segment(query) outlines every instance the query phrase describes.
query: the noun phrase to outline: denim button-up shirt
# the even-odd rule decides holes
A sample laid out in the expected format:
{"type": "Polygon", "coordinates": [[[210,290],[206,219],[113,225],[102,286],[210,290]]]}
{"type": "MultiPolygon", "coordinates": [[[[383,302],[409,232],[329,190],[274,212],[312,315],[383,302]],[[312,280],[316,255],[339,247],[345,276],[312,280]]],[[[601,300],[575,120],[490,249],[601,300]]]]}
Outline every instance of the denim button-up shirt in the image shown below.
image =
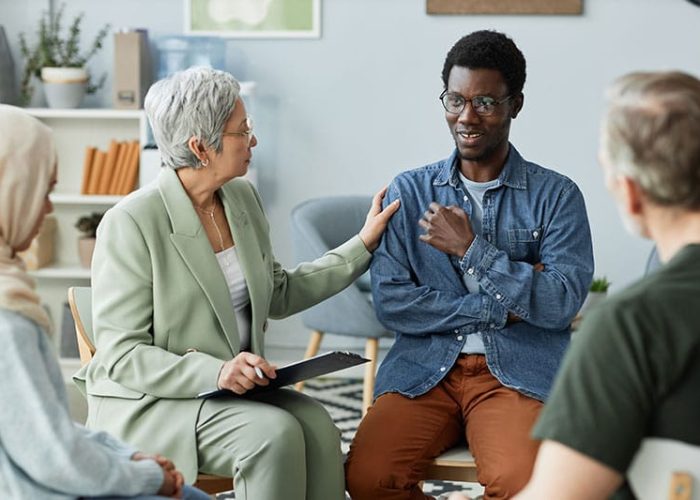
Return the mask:
{"type": "Polygon", "coordinates": [[[384,201],[385,205],[400,197],[401,206],[390,222],[371,264],[372,294],[378,318],[386,328],[395,333],[395,341],[378,371],[374,396],[396,391],[409,397],[416,397],[430,390],[447,374],[459,355],[467,335],[482,331],[488,366],[495,377],[504,385],[539,400],[545,400],[570,338],[570,324],[585,299],[593,274],[593,261],[591,237],[583,196],[574,182],[562,175],[526,161],[511,144],[507,159],[496,186],[486,192],[483,201],[483,226],[462,259],[451,256],[419,240],[423,231],[417,223],[432,201],[445,205],[456,205],[471,215],[472,208],[458,176],[459,159],[456,150],[448,159],[400,174],[393,180],[384,201]],[[465,272],[478,280],[480,293],[469,293],[461,279],[465,272]],[[509,311],[523,320],[506,324],[509,311]],[[536,262],[545,265],[542,273],[534,270],[536,262]]]}

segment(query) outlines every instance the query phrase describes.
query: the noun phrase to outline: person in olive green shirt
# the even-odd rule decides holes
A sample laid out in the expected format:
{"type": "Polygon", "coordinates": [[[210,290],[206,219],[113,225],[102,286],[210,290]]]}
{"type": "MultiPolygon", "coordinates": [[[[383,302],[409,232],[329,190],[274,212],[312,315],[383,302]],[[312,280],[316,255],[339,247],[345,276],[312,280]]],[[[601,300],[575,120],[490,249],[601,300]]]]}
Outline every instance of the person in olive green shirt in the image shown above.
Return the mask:
{"type": "Polygon", "coordinates": [[[656,243],[663,267],[600,305],[586,316],[560,371],[552,393],[532,434],[543,441],[530,482],[517,498],[524,500],[547,498],[570,499],[634,498],[632,491],[624,480],[644,438],[658,438],[700,446],[700,245],[700,80],[684,73],[664,73],[637,73],[623,76],[610,88],[610,104],[602,128],[600,159],[608,187],[617,202],[626,227],[656,243]]]}

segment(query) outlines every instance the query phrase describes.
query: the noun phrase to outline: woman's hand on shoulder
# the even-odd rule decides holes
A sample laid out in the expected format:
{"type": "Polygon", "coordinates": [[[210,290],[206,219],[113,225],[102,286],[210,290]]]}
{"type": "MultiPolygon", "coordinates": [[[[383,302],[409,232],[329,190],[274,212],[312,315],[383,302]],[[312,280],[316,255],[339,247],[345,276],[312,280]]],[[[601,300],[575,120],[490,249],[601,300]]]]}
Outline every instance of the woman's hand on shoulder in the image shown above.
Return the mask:
{"type": "Polygon", "coordinates": [[[362,229],[360,230],[359,235],[368,251],[372,252],[376,249],[383,234],[387,226],[389,220],[398,209],[401,202],[397,199],[382,210],[382,201],[387,191],[387,187],[385,187],[374,195],[370,209],[367,215],[365,223],[362,229]]]}
{"type": "Polygon", "coordinates": [[[276,379],[276,367],[268,363],[265,359],[250,352],[241,352],[236,356],[225,363],[220,371],[217,383],[218,388],[223,389],[227,389],[237,394],[243,394],[257,385],[264,386],[269,385],[269,379],[276,379]]]}

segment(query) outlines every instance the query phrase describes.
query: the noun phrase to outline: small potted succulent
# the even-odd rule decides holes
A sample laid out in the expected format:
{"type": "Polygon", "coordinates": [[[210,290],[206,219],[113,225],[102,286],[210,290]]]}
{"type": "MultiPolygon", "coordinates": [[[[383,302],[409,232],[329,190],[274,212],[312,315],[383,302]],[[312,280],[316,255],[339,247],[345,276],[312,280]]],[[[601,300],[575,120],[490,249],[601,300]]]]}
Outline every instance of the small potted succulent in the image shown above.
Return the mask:
{"type": "Polygon", "coordinates": [[[83,234],[78,240],[78,253],[80,262],[83,267],[88,268],[91,266],[92,255],[95,247],[96,235],[97,228],[104,214],[102,213],[95,212],[87,216],[80,217],[74,226],[83,234]]]}
{"type": "Polygon", "coordinates": [[[97,34],[87,50],[83,53],[80,46],[81,26],[84,17],[82,13],[75,17],[64,34],[62,24],[65,7],[63,2],[55,14],[44,12],[39,22],[36,44],[30,46],[24,33],[19,36],[21,54],[25,60],[21,86],[21,99],[23,105],[28,105],[34,92],[32,82],[34,78],[40,78],[44,83],[44,88],[49,106],[55,108],[74,108],[79,106],[85,93],[94,93],[104,84],[105,76],[101,78],[97,84],[92,83],[85,64],[100,49],[109,29],[109,25],[105,25],[97,34]]]}
{"type": "Polygon", "coordinates": [[[597,278],[594,278],[589,288],[588,294],[581,309],[580,314],[583,315],[589,310],[604,300],[607,295],[608,290],[611,284],[605,276],[597,278]]]}

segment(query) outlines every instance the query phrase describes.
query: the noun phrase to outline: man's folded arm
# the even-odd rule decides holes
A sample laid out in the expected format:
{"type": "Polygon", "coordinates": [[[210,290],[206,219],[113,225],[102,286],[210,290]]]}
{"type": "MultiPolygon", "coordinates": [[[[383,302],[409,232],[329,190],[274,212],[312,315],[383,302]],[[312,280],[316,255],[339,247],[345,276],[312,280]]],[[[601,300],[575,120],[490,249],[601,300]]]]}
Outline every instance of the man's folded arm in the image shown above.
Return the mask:
{"type": "Polygon", "coordinates": [[[508,254],[479,236],[475,238],[465,255],[459,262],[460,269],[476,278],[483,291],[512,313],[531,324],[547,329],[563,329],[567,327],[582,305],[593,275],[593,258],[590,231],[583,198],[576,185],[572,184],[570,188],[564,191],[552,211],[552,216],[543,231],[540,242],[539,259],[545,268],[542,272],[536,271],[533,264],[511,260],[508,254]]]}
{"type": "MultiPolygon", "coordinates": [[[[490,296],[482,294],[458,293],[439,290],[415,283],[402,235],[413,233],[405,229],[406,222],[404,211],[399,210],[391,219],[380,245],[374,253],[371,269],[373,299],[378,318],[387,329],[404,334],[425,335],[444,332],[451,333],[458,328],[464,334],[492,328],[501,328],[506,324],[507,310],[490,296]]],[[[386,205],[399,197],[395,184],[391,184],[384,201],[386,205]]]]}

